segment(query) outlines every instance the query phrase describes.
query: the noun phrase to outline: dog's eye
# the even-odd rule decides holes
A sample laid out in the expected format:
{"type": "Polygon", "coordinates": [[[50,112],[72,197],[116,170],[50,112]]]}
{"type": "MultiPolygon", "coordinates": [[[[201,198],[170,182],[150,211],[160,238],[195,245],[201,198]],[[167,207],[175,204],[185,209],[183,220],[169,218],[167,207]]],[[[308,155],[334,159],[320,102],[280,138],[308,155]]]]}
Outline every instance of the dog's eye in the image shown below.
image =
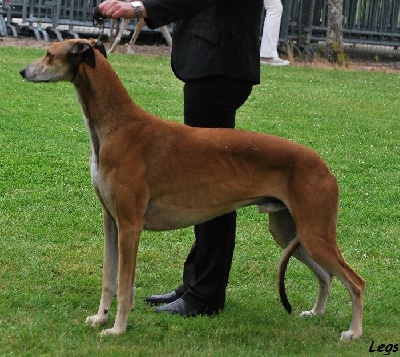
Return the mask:
{"type": "Polygon", "coordinates": [[[46,56],[45,57],[47,62],[49,63],[53,62],[54,58],[54,54],[50,53],[52,52],[47,51],[46,54],[46,56]]]}

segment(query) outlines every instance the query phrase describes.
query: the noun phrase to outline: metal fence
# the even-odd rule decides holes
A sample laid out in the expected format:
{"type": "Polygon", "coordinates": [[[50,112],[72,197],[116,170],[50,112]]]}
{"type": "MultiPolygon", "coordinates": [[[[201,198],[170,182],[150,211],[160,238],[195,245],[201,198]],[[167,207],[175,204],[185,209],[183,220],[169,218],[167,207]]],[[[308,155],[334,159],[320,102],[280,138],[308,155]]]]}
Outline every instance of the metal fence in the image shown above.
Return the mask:
{"type": "MultiPolygon", "coordinates": [[[[67,38],[77,38],[80,34],[85,33],[95,35],[100,34],[101,29],[93,26],[92,17],[92,9],[104,0],[0,0],[0,35],[4,36],[9,35],[16,37],[20,35],[32,35],[38,40],[48,40],[52,38],[56,38],[60,40],[67,38]]],[[[133,31],[136,25],[137,21],[131,21],[126,31],[133,31]]],[[[144,26],[143,31],[160,32],[157,30],[150,30],[144,26]]],[[[109,26],[109,22],[106,22],[105,28],[109,26]]]]}
{"type": "MultiPolygon", "coordinates": [[[[343,0],[343,42],[357,44],[359,43],[372,45],[391,46],[397,48],[400,44],[400,0],[343,0]]],[[[281,25],[281,36],[284,41],[291,39],[302,43],[309,44],[318,41],[324,41],[326,36],[327,22],[328,0],[283,0],[284,12],[281,25]]]]}
{"type": "MultiPolygon", "coordinates": [[[[60,39],[78,36],[82,31],[88,31],[97,35],[99,30],[92,25],[91,13],[93,7],[99,4],[102,0],[0,0],[0,35],[7,35],[16,36],[27,33],[34,35],[38,39],[48,40],[54,38],[60,39]]],[[[366,44],[396,47],[400,46],[400,0],[343,0],[343,42],[358,44],[366,44]]],[[[281,24],[280,41],[286,42],[290,40],[300,43],[309,44],[325,40],[327,25],[327,0],[282,0],[284,11],[281,24]]],[[[133,31],[135,24],[132,20],[127,30],[133,31]]],[[[150,30],[144,27],[144,31],[150,30]]]]}

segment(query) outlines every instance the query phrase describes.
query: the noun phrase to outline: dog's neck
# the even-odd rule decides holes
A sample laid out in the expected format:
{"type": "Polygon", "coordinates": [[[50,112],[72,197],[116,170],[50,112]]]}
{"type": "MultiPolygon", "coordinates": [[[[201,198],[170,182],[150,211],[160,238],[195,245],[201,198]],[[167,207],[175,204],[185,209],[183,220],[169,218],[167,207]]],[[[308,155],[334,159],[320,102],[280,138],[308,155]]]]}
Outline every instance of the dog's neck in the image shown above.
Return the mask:
{"type": "Polygon", "coordinates": [[[139,112],[145,112],[137,106],[132,100],[119,78],[107,60],[96,50],[96,61],[95,68],[91,68],[88,64],[80,63],[78,71],[73,81],[83,113],[90,126],[96,129],[96,132],[108,131],[112,130],[129,121],[143,120],[143,116],[135,114],[139,112]]]}

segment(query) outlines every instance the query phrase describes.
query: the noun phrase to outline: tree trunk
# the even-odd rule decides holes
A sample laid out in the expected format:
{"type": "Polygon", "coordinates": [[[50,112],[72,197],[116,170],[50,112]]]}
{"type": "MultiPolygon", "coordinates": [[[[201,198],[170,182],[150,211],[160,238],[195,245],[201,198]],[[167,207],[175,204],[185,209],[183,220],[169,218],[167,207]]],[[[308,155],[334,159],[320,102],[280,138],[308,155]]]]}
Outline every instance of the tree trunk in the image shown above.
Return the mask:
{"type": "Polygon", "coordinates": [[[326,51],[326,58],[331,62],[336,63],[340,62],[340,57],[343,53],[342,42],[342,31],[343,9],[343,0],[328,0],[327,32],[326,43],[327,46],[326,51]]]}

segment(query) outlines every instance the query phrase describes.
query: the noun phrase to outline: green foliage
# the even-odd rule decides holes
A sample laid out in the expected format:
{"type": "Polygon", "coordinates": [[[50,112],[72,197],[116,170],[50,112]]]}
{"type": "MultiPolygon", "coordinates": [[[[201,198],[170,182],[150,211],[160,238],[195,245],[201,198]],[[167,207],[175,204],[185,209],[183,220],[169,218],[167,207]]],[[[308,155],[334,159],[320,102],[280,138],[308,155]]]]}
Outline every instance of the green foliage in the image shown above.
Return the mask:
{"type": "MultiPolygon", "coordinates": [[[[343,254],[356,271],[366,279],[364,338],[350,343],[338,343],[340,332],[348,328],[350,320],[350,301],[346,289],[335,279],[325,315],[308,319],[298,318],[301,311],[312,308],[317,292],[317,284],[310,272],[296,261],[290,261],[287,276],[287,292],[295,312],[289,317],[280,305],[276,289],[276,270],[280,252],[267,231],[268,216],[258,214],[254,206],[239,211],[237,243],[224,312],[214,317],[183,318],[156,314],[142,300],[149,294],[169,291],[180,283],[183,262],[193,241],[191,229],[160,233],[144,232],[140,246],[135,309],[130,315],[127,335],[114,338],[100,338],[100,331],[84,325],[85,317],[96,312],[100,295],[102,267],[102,232],[100,207],[91,188],[88,163],[89,143],[74,90],[71,84],[33,84],[23,81],[17,71],[43,54],[42,50],[1,47],[0,144],[0,341],[0,355],[138,356],[185,355],[206,356],[290,355],[347,356],[367,355],[371,343],[400,343],[399,327],[400,323],[399,294],[400,279],[399,170],[399,131],[398,111],[400,79],[397,74],[316,69],[291,66],[284,68],[262,68],[262,80],[238,114],[237,128],[272,133],[308,145],[320,153],[337,176],[341,187],[341,207],[338,231],[338,238],[343,254]]],[[[171,120],[182,121],[182,84],[172,75],[168,58],[121,55],[111,55],[110,60],[136,103],[152,113],[171,120]]],[[[109,326],[115,316],[114,304],[109,326]]]]}

